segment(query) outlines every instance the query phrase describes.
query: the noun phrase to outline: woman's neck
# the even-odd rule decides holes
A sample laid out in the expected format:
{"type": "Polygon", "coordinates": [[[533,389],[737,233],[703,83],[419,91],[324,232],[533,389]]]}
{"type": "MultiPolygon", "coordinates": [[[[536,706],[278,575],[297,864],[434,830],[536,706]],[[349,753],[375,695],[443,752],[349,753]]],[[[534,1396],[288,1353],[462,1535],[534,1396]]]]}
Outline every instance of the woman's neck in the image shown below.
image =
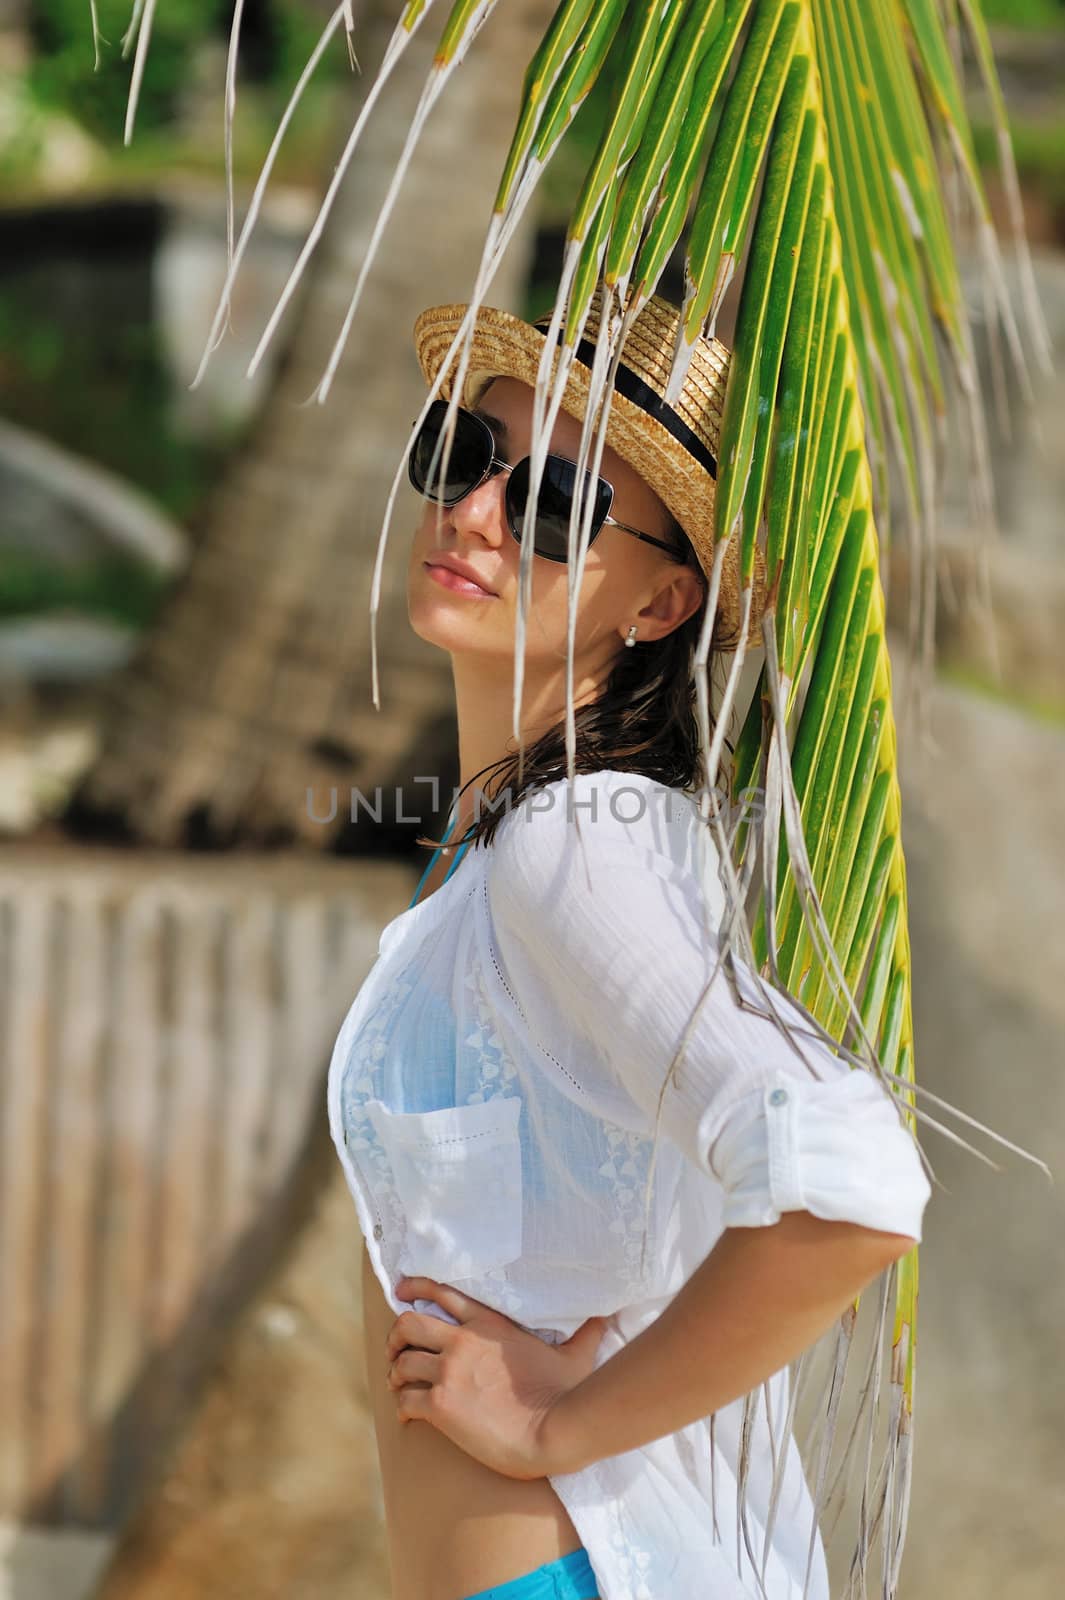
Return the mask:
{"type": "MultiPolygon", "coordinates": [[[[453,659],[459,741],[460,786],[462,792],[455,832],[456,837],[475,820],[479,792],[489,799],[497,792],[503,761],[517,754],[518,746],[512,731],[513,701],[513,679],[510,671],[493,673],[490,664],[453,659]]],[[[520,726],[526,752],[546,733],[565,722],[565,678],[563,669],[550,684],[538,683],[535,676],[527,675],[523,688],[522,716],[520,726]]],[[[594,678],[583,679],[575,674],[574,706],[581,706],[599,697],[604,685],[594,678]]],[[[482,816],[487,807],[481,800],[482,816]]]]}

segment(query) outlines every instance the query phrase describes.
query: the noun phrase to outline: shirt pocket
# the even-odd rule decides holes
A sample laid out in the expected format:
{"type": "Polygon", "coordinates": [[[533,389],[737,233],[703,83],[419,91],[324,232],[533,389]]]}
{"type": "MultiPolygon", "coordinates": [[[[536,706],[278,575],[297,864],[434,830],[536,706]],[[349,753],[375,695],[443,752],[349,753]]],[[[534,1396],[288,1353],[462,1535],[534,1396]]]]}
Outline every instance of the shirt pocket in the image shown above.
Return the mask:
{"type": "Polygon", "coordinates": [[[394,1112],[377,1099],[364,1103],[392,1169],[395,1191],[406,1220],[408,1272],[446,1282],[474,1277],[518,1259],[522,1252],[522,1161],[519,1119],[522,1101],[518,1096],[504,1096],[477,1103],[422,1112],[394,1112]]]}

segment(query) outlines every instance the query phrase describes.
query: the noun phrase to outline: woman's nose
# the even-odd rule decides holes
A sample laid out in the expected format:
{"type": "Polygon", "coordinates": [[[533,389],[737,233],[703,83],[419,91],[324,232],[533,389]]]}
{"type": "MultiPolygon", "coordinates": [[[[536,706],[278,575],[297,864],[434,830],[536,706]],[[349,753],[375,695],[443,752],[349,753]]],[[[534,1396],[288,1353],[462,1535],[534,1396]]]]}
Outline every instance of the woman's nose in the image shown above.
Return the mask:
{"type": "Polygon", "coordinates": [[[468,493],[450,509],[451,522],[461,537],[476,536],[497,547],[507,532],[505,517],[505,495],[506,473],[495,472],[489,478],[468,493]]]}

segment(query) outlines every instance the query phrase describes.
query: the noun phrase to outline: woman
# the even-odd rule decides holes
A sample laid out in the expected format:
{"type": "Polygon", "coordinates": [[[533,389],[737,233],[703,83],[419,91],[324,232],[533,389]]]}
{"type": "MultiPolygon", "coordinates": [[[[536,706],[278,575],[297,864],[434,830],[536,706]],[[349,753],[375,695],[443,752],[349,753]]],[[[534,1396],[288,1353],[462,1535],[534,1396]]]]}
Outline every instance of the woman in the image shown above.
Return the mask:
{"type": "MultiPolygon", "coordinates": [[[[812,1035],[798,1007],[776,993],[791,1036],[769,1016],[745,968],[742,1005],[720,974],[705,995],[726,902],[696,798],[701,778],[690,669],[707,595],[716,447],[727,355],[716,341],[701,341],[676,406],[663,400],[678,312],[656,297],[635,322],[618,369],[578,604],[574,653],[577,777],[565,778],[568,514],[597,319],[595,306],[555,424],[534,528],[524,516],[536,370],[545,330],[484,307],[477,318],[465,399],[441,478],[442,403],[431,407],[410,454],[410,479],[427,497],[411,550],[407,592],[413,629],[452,657],[462,785],[443,845],[432,858],[409,908],[384,928],[377,962],[343,1023],[329,1073],[330,1124],[363,1227],[366,1350],[396,1600],[735,1600],[828,1595],[824,1554],[787,1416],[788,1363],[832,1325],[862,1289],[917,1241],[930,1188],[899,1110],[871,1073],[852,1070],[812,1035]],[[520,778],[511,724],[521,539],[535,538],[525,651],[520,778]],[[694,1010],[697,1016],[677,1073],[666,1074],[694,1010]]],[[[414,332],[426,380],[434,382],[465,307],[425,311],[414,332]]],[[[739,595],[726,570],[717,646],[734,644],[739,595]]]]}

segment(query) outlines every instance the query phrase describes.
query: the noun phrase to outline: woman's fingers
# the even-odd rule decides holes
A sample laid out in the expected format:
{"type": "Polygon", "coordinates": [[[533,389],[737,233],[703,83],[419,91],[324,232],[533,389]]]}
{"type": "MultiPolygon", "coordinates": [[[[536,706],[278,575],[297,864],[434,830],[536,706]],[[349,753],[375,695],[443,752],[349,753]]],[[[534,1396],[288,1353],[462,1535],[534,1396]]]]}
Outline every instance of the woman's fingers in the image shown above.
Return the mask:
{"type": "Polygon", "coordinates": [[[439,1355],[419,1350],[407,1349],[399,1354],[391,1364],[388,1372],[387,1381],[391,1388],[402,1388],[405,1384],[423,1382],[430,1385],[439,1379],[439,1355]]]}
{"type": "Polygon", "coordinates": [[[423,1348],[439,1351],[443,1349],[447,1335],[445,1331],[454,1325],[444,1323],[440,1318],[412,1311],[401,1313],[392,1325],[386,1340],[386,1356],[390,1359],[407,1345],[417,1345],[423,1348]]]}
{"type": "Polygon", "coordinates": [[[428,1299],[437,1304],[460,1324],[480,1314],[491,1313],[491,1308],[463,1293],[453,1286],[423,1277],[401,1277],[396,1286],[397,1299],[428,1299]]]}

